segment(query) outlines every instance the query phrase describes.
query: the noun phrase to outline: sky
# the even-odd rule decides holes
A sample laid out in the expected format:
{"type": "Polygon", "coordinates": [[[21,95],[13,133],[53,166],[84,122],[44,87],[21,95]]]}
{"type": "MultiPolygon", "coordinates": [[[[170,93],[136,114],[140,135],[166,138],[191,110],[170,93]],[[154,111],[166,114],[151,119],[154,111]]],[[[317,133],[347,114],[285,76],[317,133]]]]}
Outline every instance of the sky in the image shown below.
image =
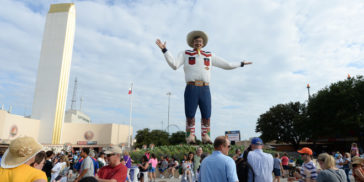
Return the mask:
{"type": "MultiPolygon", "coordinates": [[[[66,109],[70,109],[74,79],[78,78],[77,109],[80,105],[79,98],[83,98],[81,110],[91,117],[92,123],[110,123],[129,124],[130,102],[128,90],[133,81],[133,105],[132,124],[135,131],[145,128],[156,129],[166,129],[168,118],[168,99],[167,92],[171,92],[170,103],[170,133],[185,129],[184,102],[183,96],[185,85],[183,67],[175,71],[169,67],[155,42],[157,38],[167,42],[167,48],[174,55],[189,48],[186,42],[186,35],[193,30],[202,30],[208,35],[209,39],[205,49],[231,62],[252,61],[254,64],[232,70],[225,70],[215,67],[211,68],[211,80],[210,87],[212,98],[211,132],[212,138],[223,135],[225,131],[240,130],[242,139],[260,135],[255,130],[257,119],[270,108],[278,104],[293,102],[307,102],[308,95],[306,86],[309,82],[313,94],[334,82],[346,79],[348,74],[352,76],[363,75],[364,69],[364,26],[362,18],[364,17],[364,1],[360,0],[297,0],[293,1],[285,0],[233,0],[229,1],[211,0],[140,0],[96,1],[22,0],[1,0],[0,13],[0,104],[6,109],[12,106],[12,113],[20,115],[30,115],[32,106],[44,27],[47,13],[51,3],[73,2],[76,6],[76,29],[66,109]]],[[[200,111],[196,112],[196,136],[200,139],[200,111]]]]}

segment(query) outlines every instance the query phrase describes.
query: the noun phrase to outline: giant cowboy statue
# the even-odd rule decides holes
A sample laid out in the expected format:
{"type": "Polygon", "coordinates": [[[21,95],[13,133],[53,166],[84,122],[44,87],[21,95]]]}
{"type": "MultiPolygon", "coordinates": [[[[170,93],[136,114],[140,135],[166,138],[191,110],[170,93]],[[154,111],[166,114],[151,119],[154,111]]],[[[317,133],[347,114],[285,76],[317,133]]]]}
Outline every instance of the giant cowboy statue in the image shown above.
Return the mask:
{"type": "Polygon", "coordinates": [[[194,50],[186,50],[180,53],[175,59],[166,47],[166,42],[163,43],[157,38],[156,43],[162,51],[167,62],[170,67],[175,70],[184,65],[184,67],[186,86],[184,96],[185,105],[186,127],[187,138],[186,139],[187,143],[195,143],[195,115],[198,105],[202,114],[201,129],[202,143],[212,143],[210,136],[210,127],[211,105],[211,96],[209,87],[211,66],[215,66],[227,70],[245,66],[253,63],[247,62],[230,63],[208,51],[202,50],[202,48],[206,46],[208,41],[208,37],[203,31],[192,31],[187,36],[187,44],[194,50]]]}

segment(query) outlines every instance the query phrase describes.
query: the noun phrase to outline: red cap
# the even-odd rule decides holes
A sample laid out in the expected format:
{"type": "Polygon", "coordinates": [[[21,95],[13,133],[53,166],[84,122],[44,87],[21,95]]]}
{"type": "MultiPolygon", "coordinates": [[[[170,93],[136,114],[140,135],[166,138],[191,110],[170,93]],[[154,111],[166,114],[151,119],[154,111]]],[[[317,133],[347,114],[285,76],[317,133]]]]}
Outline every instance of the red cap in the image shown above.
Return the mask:
{"type": "Polygon", "coordinates": [[[297,151],[298,153],[312,155],[313,153],[311,149],[307,147],[306,147],[302,148],[302,149],[297,151]]]}

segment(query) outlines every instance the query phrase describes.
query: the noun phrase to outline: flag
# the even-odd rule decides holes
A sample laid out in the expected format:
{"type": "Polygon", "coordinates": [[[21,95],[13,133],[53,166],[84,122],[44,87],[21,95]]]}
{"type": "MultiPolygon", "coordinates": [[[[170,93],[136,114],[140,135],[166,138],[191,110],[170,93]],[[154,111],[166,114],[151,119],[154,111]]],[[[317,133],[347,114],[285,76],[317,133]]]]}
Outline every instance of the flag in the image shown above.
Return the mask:
{"type": "Polygon", "coordinates": [[[129,88],[129,90],[128,94],[131,95],[132,93],[132,88],[129,88]]]}

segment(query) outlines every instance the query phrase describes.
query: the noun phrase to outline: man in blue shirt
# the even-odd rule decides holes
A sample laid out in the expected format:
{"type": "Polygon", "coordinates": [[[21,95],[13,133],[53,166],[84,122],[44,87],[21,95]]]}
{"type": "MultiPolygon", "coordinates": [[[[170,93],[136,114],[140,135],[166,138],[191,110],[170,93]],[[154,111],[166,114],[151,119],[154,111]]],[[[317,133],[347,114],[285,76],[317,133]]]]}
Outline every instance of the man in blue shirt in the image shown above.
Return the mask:
{"type": "Polygon", "coordinates": [[[230,141],[224,136],[220,136],[215,139],[214,144],[214,149],[215,149],[211,155],[205,158],[202,162],[200,166],[200,173],[198,181],[201,182],[239,182],[237,175],[235,162],[231,157],[227,156],[230,148],[230,141]]]}
{"type": "Polygon", "coordinates": [[[248,162],[251,166],[253,170],[249,170],[248,177],[248,182],[268,182],[273,181],[272,175],[274,159],[273,161],[273,155],[263,152],[262,147],[263,149],[263,142],[260,138],[256,137],[254,137],[251,142],[251,147],[252,151],[249,152],[247,160],[248,162]]]}

